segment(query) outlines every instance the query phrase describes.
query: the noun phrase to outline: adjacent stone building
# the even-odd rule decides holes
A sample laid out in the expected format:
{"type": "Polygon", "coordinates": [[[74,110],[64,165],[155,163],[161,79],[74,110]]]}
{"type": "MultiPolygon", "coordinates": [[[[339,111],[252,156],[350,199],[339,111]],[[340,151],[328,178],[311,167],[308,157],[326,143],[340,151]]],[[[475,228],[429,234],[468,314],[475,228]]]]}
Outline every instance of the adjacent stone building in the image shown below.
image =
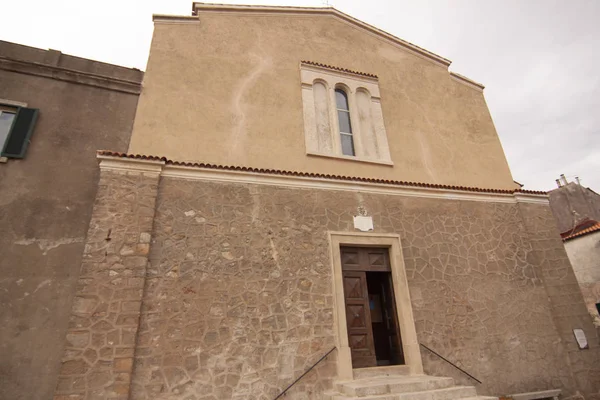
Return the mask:
{"type": "Polygon", "coordinates": [[[578,281],[589,313],[596,327],[600,330],[600,222],[594,221],[593,225],[576,233],[571,234],[564,239],[566,250],[578,281]]]}
{"type": "Polygon", "coordinates": [[[600,195],[588,187],[581,185],[578,176],[574,182],[569,182],[563,173],[556,181],[558,187],[548,192],[550,202],[550,206],[557,221],[559,231],[563,237],[576,233],[580,230],[587,228],[591,221],[600,221],[600,195]]]}
{"type": "Polygon", "coordinates": [[[14,400],[51,399],[55,389],[62,356],[65,348],[65,338],[81,263],[85,239],[98,186],[99,173],[94,153],[99,147],[127,150],[143,74],[139,71],[63,54],[55,50],[46,50],[0,41],[0,181],[0,272],[0,399],[14,400]]]}
{"type": "Polygon", "coordinates": [[[590,188],[582,186],[578,177],[574,182],[569,182],[563,174],[556,182],[559,187],[549,192],[550,206],[555,217],[569,258],[580,286],[588,311],[595,325],[600,328],[600,196],[590,188]]]}
{"type": "Polygon", "coordinates": [[[155,32],[128,149],[108,144],[98,152],[99,178],[83,249],[54,399],[273,400],[306,371],[310,371],[285,394],[291,399],[423,399],[440,400],[558,389],[567,397],[580,393],[588,399],[600,398],[600,347],[544,192],[524,191],[514,182],[483,96],[483,86],[448,70],[450,61],[331,8],[235,6],[194,3],[192,16],[154,16],[155,32]],[[579,328],[588,339],[588,348],[580,349],[572,330],[579,328]]]}

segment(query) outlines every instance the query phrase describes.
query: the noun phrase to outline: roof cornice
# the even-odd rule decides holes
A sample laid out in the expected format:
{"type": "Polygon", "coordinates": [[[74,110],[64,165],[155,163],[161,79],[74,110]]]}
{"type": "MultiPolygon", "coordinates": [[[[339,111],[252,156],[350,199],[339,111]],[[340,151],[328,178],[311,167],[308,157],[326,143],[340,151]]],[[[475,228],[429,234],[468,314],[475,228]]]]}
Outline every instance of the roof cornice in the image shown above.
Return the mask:
{"type": "Polygon", "coordinates": [[[173,23],[177,24],[186,23],[195,23],[199,22],[199,16],[185,16],[175,15],[157,14],[153,14],[152,19],[153,17],[153,22],[166,23],[173,23]]]}
{"type": "Polygon", "coordinates": [[[152,165],[153,170],[159,165],[161,169],[160,175],[166,177],[196,180],[207,180],[242,183],[252,183],[282,186],[337,190],[361,191],[384,194],[393,194],[416,197],[508,203],[527,203],[548,204],[548,197],[545,192],[531,191],[519,189],[498,189],[467,187],[450,185],[388,180],[372,178],[344,176],[315,173],[257,168],[238,166],[228,166],[203,163],[182,162],[170,160],[165,157],[141,155],[101,150],[96,155],[101,162],[101,168],[126,171],[137,171],[142,166],[152,165]]]}
{"type": "Polygon", "coordinates": [[[4,70],[19,73],[36,76],[89,86],[121,92],[139,95],[141,90],[141,82],[116,78],[109,76],[85,72],[56,66],[34,62],[14,59],[0,56],[0,70],[4,70]]]}
{"type": "Polygon", "coordinates": [[[193,13],[196,15],[203,12],[232,12],[243,13],[266,14],[293,14],[326,15],[338,18],[350,24],[363,29],[383,39],[393,43],[421,57],[434,62],[447,68],[451,63],[451,61],[434,53],[409,42],[399,38],[371,25],[357,19],[332,7],[304,7],[282,6],[234,5],[193,2],[193,13]]]}
{"type": "Polygon", "coordinates": [[[483,84],[479,83],[468,78],[464,76],[454,72],[450,72],[451,77],[468,86],[480,91],[482,91],[485,87],[483,84]]]}

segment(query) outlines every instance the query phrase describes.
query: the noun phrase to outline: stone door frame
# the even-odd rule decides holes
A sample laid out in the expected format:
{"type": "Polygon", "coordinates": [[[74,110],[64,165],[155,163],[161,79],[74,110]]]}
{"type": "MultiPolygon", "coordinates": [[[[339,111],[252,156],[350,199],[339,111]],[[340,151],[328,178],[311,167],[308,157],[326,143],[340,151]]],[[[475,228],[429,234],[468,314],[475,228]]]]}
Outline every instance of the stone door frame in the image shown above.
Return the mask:
{"type": "Polygon", "coordinates": [[[391,272],[393,283],[397,314],[402,340],[402,345],[406,364],[410,369],[410,374],[423,374],[423,368],[420,350],[416,332],[406,272],[399,235],[395,234],[348,232],[328,232],[329,238],[331,261],[333,271],[334,315],[334,328],[337,333],[336,344],[338,349],[337,366],[338,380],[353,380],[352,358],[348,340],[343,282],[343,277],[340,246],[346,246],[388,248],[389,252],[391,272]]]}

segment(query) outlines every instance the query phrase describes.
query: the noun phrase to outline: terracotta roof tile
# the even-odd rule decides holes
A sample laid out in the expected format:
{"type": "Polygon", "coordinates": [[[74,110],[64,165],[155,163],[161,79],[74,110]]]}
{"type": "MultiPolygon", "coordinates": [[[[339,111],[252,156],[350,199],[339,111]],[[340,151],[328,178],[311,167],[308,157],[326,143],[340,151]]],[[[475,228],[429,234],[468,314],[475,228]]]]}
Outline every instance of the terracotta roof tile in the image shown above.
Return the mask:
{"type": "Polygon", "coordinates": [[[578,237],[584,236],[591,233],[598,231],[600,231],[600,222],[596,221],[593,225],[587,228],[571,234],[567,236],[563,237],[563,241],[567,241],[578,237]]]}
{"type": "Polygon", "coordinates": [[[333,70],[338,71],[369,77],[377,79],[377,75],[352,70],[340,67],[333,66],[321,63],[310,61],[303,60],[301,63],[305,64],[333,70]]]}
{"type": "Polygon", "coordinates": [[[444,189],[475,192],[505,194],[512,194],[517,193],[541,195],[545,195],[548,193],[541,191],[532,191],[520,189],[512,189],[514,190],[484,188],[415,182],[382,179],[376,178],[357,177],[316,173],[259,168],[240,166],[233,166],[212,164],[208,163],[186,162],[174,161],[164,157],[133,154],[103,150],[98,150],[97,155],[125,158],[140,159],[154,161],[162,161],[169,165],[214,169],[248,172],[266,174],[304,177],[339,180],[382,184],[439,189],[444,189]]]}
{"type": "Polygon", "coordinates": [[[565,238],[572,235],[577,233],[594,225],[599,221],[597,221],[588,217],[586,217],[576,223],[572,228],[562,232],[560,234],[562,238],[565,238]]]}

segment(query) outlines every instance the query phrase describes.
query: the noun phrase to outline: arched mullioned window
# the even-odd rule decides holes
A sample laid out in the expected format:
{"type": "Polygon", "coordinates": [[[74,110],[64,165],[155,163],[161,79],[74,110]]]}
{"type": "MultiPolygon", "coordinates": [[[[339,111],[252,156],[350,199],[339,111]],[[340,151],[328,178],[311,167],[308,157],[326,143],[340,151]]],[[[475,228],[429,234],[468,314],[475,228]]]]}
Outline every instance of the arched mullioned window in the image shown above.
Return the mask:
{"type": "Polygon", "coordinates": [[[355,156],[354,144],[350,116],[348,97],[345,91],[339,88],[335,90],[336,105],[342,151],[342,155],[355,156]]]}
{"type": "Polygon", "coordinates": [[[315,156],[338,157],[348,160],[364,161],[392,165],[385,127],[377,78],[373,76],[358,73],[342,72],[308,62],[301,62],[302,97],[306,154],[315,156]]]}

